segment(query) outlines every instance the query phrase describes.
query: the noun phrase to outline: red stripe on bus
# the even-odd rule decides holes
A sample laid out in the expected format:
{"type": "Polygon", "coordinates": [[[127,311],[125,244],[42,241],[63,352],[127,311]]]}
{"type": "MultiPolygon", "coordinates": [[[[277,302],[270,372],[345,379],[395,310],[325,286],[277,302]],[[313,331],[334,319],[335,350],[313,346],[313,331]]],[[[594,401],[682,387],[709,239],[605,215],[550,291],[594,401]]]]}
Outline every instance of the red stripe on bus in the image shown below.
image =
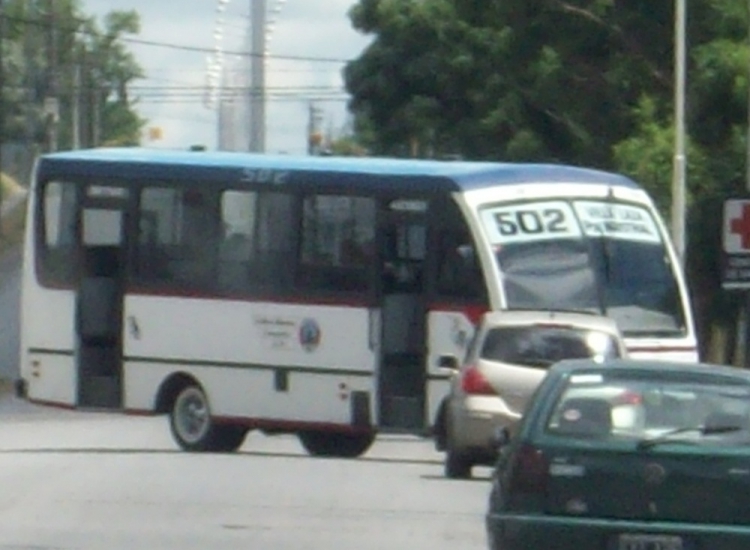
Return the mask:
{"type": "Polygon", "coordinates": [[[127,415],[133,416],[148,417],[157,416],[165,413],[160,413],[154,410],[142,409],[129,409],[129,408],[122,411],[127,415]]]}
{"type": "Polygon", "coordinates": [[[126,291],[125,296],[142,296],[176,298],[185,298],[202,299],[216,301],[239,301],[251,303],[267,303],[289,305],[329,305],[367,309],[375,306],[375,302],[349,297],[309,297],[295,296],[285,297],[256,295],[250,296],[246,295],[220,294],[186,290],[174,291],[166,291],[153,289],[131,288],[126,291]]]}
{"type": "Polygon", "coordinates": [[[70,404],[62,403],[46,400],[30,398],[25,399],[30,403],[41,406],[58,408],[59,409],[71,410],[75,410],[77,406],[70,404]]]}
{"type": "Polygon", "coordinates": [[[463,313],[475,326],[479,324],[482,316],[489,311],[489,307],[484,304],[479,305],[475,304],[453,304],[438,303],[429,305],[429,311],[432,313],[439,313],[443,312],[448,313],[463,313]]]}

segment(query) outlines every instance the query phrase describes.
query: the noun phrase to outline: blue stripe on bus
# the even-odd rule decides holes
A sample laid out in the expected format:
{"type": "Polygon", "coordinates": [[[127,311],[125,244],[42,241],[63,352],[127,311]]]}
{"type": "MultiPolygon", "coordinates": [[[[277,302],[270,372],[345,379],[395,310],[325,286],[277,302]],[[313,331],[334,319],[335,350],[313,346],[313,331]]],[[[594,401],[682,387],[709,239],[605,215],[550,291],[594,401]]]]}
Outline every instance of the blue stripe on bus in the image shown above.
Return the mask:
{"type": "Polygon", "coordinates": [[[238,183],[245,180],[245,170],[265,170],[275,172],[289,172],[288,186],[295,187],[314,185],[346,186],[351,189],[370,189],[391,188],[395,190],[418,192],[457,192],[518,183],[592,183],[634,188],[640,188],[635,182],[621,175],[602,171],[565,165],[395,159],[364,157],[329,157],[274,155],[227,152],[197,152],[141,148],[103,148],[47,154],[42,157],[38,167],[38,176],[42,179],[65,177],[177,179],[201,182],[238,183]]]}

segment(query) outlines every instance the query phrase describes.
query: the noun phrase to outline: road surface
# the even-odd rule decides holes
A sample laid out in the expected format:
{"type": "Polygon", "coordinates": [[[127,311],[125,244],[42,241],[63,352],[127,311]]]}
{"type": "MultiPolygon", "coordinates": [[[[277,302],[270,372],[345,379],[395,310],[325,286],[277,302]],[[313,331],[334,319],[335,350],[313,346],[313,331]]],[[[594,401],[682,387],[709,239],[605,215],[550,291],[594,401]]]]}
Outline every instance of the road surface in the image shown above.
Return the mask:
{"type": "MultiPolygon", "coordinates": [[[[489,488],[487,477],[461,482],[442,478],[441,458],[428,441],[400,436],[381,437],[365,457],[356,460],[318,459],[306,456],[295,438],[288,436],[267,437],[253,432],[239,453],[228,455],[191,454],[175,450],[164,417],[147,418],[35,408],[5,394],[0,401],[0,549],[77,550],[156,548],[163,550],[247,549],[366,550],[472,550],[486,548],[483,519],[489,488]]],[[[483,477],[489,472],[477,469],[483,477]]]]}
{"type": "Polygon", "coordinates": [[[19,320],[21,275],[21,246],[12,249],[0,257],[0,378],[15,379],[18,374],[18,351],[20,331],[19,320]]]}

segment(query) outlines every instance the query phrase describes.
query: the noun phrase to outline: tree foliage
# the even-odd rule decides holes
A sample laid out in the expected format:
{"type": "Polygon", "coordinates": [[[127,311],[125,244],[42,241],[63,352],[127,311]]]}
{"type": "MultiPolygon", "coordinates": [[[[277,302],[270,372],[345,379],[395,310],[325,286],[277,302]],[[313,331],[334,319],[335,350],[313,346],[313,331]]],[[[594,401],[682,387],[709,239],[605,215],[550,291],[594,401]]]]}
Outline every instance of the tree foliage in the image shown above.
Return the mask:
{"type": "Polygon", "coordinates": [[[139,15],[134,11],[108,13],[101,28],[94,18],[82,15],[79,0],[4,0],[4,38],[2,46],[5,79],[2,84],[4,107],[3,141],[18,141],[34,144],[43,149],[50,147],[49,137],[55,118],[50,115],[51,99],[57,100],[59,118],[56,122],[57,147],[63,149],[79,146],[93,146],[108,143],[137,144],[145,121],[137,115],[134,103],[128,94],[128,87],[134,80],[143,77],[143,72],[123,42],[123,37],[140,32],[139,15]]]}
{"type": "MultiPolygon", "coordinates": [[[[359,58],[346,65],[344,75],[356,128],[366,130],[360,137],[372,153],[420,156],[458,154],[468,159],[564,162],[621,171],[637,179],[649,190],[665,216],[669,216],[674,145],[674,0],[360,0],[349,13],[354,28],[374,38],[359,58]]],[[[688,273],[696,295],[700,295],[700,315],[722,316],[718,271],[720,205],[724,198],[744,191],[750,52],[747,47],[748,13],[746,4],[735,0],[693,0],[688,3],[688,88],[687,92],[688,162],[688,273]]]]}

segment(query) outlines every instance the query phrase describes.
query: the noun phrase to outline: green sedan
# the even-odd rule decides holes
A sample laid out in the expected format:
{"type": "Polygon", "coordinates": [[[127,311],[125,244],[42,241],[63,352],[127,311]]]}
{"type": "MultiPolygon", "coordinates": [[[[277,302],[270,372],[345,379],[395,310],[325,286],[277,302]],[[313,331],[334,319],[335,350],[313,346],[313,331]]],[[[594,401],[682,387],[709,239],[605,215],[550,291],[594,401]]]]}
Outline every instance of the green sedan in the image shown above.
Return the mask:
{"type": "Polygon", "coordinates": [[[615,359],[602,364],[586,360],[562,361],[551,368],[532,399],[513,437],[506,430],[498,433],[499,458],[492,476],[492,487],[486,522],[489,546],[493,550],[750,550],[750,372],[726,366],[615,359]]]}

